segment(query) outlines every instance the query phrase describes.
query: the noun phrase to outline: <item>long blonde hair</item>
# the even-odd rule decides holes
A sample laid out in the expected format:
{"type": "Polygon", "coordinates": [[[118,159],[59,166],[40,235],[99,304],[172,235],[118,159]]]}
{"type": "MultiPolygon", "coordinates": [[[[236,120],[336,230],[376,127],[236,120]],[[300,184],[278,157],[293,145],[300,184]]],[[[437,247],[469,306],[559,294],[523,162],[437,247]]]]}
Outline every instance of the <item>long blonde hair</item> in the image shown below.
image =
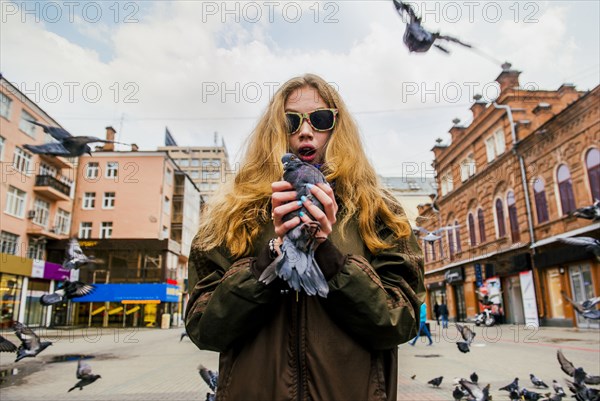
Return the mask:
{"type": "Polygon", "coordinates": [[[253,251],[252,245],[264,225],[270,222],[271,183],[282,179],[283,169],[280,158],[288,150],[288,137],[285,116],[285,102],[294,90],[309,86],[315,89],[329,107],[338,109],[337,121],[330,138],[325,153],[326,164],[324,171],[328,182],[335,182],[335,193],[341,208],[337,216],[341,234],[348,222],[357,214],[360,233],[369,250],[375,254],[392,246],[379,236],[377,224],[382,222],[398,238],[410,235],[410,226],[400,206],[393,196],[381,187],[375,171],[368,160],[363,148],[357,126],[336,90],[318,75],[307,74],[289,80],[275,93],[267,109],[248,139],[245,156],[234,179],[223,184],[217,194],[213,195],[204,212],[199,230],[193,245],[206,251],[223,245],[233,257],[245,256],[253,251]]]}

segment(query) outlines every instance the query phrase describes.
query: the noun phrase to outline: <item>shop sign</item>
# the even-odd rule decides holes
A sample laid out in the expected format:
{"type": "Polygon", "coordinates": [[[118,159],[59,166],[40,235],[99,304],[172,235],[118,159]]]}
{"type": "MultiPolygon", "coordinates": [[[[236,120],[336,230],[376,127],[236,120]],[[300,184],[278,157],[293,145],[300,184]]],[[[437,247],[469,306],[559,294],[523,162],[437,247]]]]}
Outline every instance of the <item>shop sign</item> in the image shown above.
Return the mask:
{"type": "Polygon", "coordinates": [[[447,270],[445,273],[445,279],[447,283],[451,283],[462,282],[464,279],[463,275],[462,268],[458,267],[460,268],[455,268],[447,270]]]}

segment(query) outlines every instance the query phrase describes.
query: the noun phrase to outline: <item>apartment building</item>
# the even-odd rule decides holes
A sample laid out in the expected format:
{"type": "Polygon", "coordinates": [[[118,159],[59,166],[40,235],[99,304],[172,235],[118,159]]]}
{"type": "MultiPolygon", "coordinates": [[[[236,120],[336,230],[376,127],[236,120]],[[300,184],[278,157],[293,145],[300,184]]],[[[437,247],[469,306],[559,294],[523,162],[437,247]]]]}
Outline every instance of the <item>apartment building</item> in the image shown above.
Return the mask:
{"type": "Polygon", "coordinates": [[[380,177],[382,183],[386,189],[390,191],[402,206],[409,222],[413,228],[418,225],[416,220],[419,215],[419,207],[425,204],[430,203],[437,193],[437,185],[435,177],[418,177],[380,177]]]}
{"type": "Polygon", "coordinates": [[[61,125],[2,76],[0,82],[0,160],[2,177],[0,183],[0,327],[10,327],[15,319],[29,325],[48,325],[52,308],[43,308],[38,302],[41,295],[54,289],[56,282],[71,277],[71,273],[57,264],[48,262],[46,248],[50,242],[68,238],[72,217],[74,178],[73,160],[34,154],[26,150],[23,145],[39,145],[54,140],[40,128],[28,121],[35,121],[46,125],[57,126],[61,125]]]}
{"type": "Polygon", "coordinates": [[[431,231],[445,227],[438,240],[424,243],[426,286],[430,305],[442,301],[448,303],[451,319],[462,321],[474,317],[481,309],[476,291],[485,288],[498,294],[493,310],[502,321],[533,325],[570,325],[587,326],[591,323],[580,320],[562,296],[561,291],[580,301],[600,293],[598,261],[584,249],[562,245],[558,238],[584,235],[599,238],[600,224],[576,218],[568,214],[576,208],[591,205],[599,190],[599,149],[598,87],[588,93],[578,91],[571,85],[565,84],[554,90],[525,90],[519,86],[519,73],[506,63],[496,80],[500,87],[499,97],[488,105],[477,96],[472,106],[473,120],[467,127],[455,120],[450,132],[452,139],[449,145],[436,144],[433,148],[439,191],[436,210],[429,205],[421,207],[417,223],[431,231]]]}

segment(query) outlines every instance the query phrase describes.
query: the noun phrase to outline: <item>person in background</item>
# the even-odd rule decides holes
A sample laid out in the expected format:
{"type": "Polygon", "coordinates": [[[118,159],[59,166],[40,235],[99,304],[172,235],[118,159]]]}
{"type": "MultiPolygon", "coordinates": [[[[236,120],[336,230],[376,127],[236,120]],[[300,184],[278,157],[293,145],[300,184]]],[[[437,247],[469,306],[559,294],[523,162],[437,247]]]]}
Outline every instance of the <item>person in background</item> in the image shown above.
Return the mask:
{"type": "Polygon", "coordinates": [[[436,300],[433,310],[436,320],[436,324],[439,325],[439,319],[440,315],[439,310],[439,305],[436,300]]]}
{"type": "Polygon", "coordinates": [[[426,324],[427,315],[426,317],[427,309],[427,307],[425,302],[421,305],[420,314],[420,322],[419,331],[410,344],[412,346],[414,346],[417,340],[421,335],[421,333],[424,333],[427,337],[429,341],[429,345],[430,347],[433,343],[430,332],[426,324]]]}
{"type": "Polygon", "coordinates": [[[439,313],[441,317],[442,321],[442,328],[448,328],[448,318],[449,312],[446,304],[442,301],[442,302],[439,307],[439,313]]]}

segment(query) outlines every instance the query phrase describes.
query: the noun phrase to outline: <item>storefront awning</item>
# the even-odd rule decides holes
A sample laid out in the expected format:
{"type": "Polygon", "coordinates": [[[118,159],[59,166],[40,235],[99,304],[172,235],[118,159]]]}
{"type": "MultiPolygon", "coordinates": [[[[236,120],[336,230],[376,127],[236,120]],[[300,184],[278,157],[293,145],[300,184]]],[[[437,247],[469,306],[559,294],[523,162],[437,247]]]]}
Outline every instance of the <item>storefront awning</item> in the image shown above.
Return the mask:
{"type": "Polygon", "coordinates": [[[95,288],[94,292],[82,297],[72,299],[73,302],[110,302],[133,303],[145,303],[174,302],[178,302],[179,286],[168,284],[161,284],[147,283],[145,284],[94,284],[95,288]]]}

